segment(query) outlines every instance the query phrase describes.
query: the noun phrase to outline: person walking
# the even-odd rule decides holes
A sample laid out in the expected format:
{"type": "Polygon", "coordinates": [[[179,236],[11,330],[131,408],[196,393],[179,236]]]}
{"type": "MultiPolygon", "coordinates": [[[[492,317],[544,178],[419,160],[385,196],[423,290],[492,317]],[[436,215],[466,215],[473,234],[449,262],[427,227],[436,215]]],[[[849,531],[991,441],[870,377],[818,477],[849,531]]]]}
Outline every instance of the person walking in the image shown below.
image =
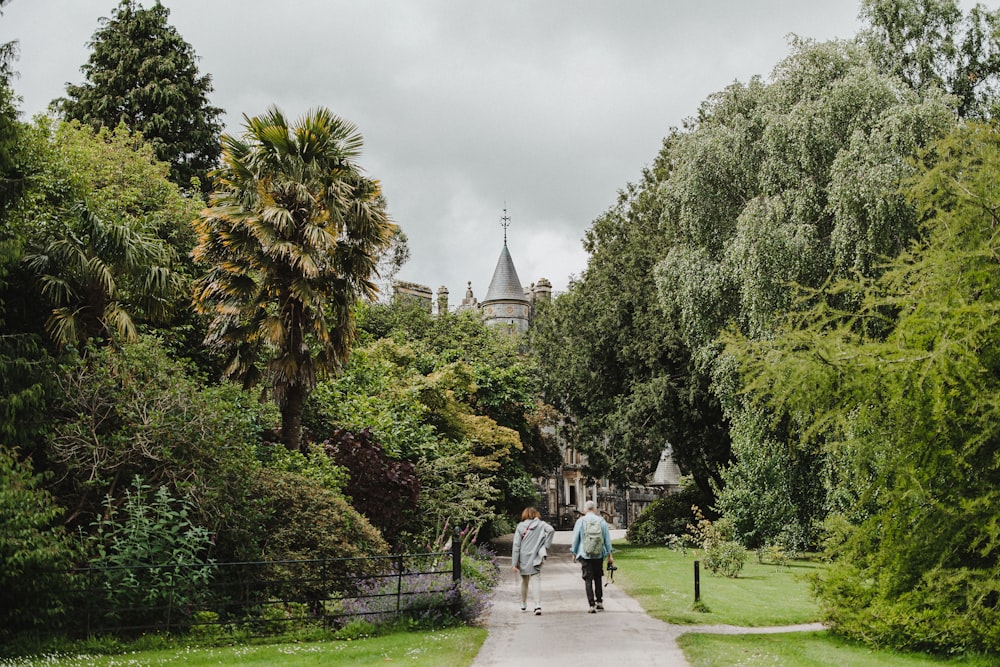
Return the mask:
{"type": "Polygon", "coordinates": [[[602,575],[604,559],[607,556],[609,566],[614,562],[609,529],[606,520],[597,513],[594,501],[587,500],[585,504],[586,513],[575,522],[571,551],[575,561],[582,561],[582,571],[590,614],[603,609],[603,598],[602,575]]]}
{"type": "Polygon", "coordinates": [[[521,514],[521,522],[516,526],[512,550],[512,563],[514,571],[521,575],[520,599],[521,610],[526,612],[529,588],[533,602],[535,615],[541,615],[541,586],[540,577],[541,567],[547,556],[547,552],[553,541],[555,530],[551,525],[541,519],[538,510],[533,507],[526,507],[521,514]]]}

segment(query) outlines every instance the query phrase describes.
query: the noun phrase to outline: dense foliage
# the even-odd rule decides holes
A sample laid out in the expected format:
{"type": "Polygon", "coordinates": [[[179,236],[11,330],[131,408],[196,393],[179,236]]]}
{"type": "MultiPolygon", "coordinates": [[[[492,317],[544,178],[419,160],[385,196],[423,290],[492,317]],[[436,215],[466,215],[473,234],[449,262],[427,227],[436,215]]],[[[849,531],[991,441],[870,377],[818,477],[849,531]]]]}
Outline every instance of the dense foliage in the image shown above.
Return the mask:
{"type": "Polygon", "coordinates": [[[61,510],[50,493],[44,489],[43,480],[33,473],[30,463],[18,460],[16,453],[0,446],[0,636],[43,626],[57,617],[62,610],[62,601],[59,594],[68,584],[67,570],[78,553],[72,539],[58,522],[61,510]]]}
{"type": "Polygon", "coordinates": [[[94,529],[85,540],[89,559],[101,568],[91,580],[89,595],[102,597],[111,611],[109,621],[131,626],[167,621],[176,608],[194,610],[208,598],[206,586],[216,572],[210,553],[213,537],[209,530],[195,523],[194,506],[188,499],[174,497],[167,486],[160,486],[154,491],[138,475],[126,491],[120,509],[112,497],[108,496],[106,513],[92,524],[94,529]]]}
{"type": "Polygon", "coordinates": [[[12,325],[17,323],[16,303],[23,300],[24,285],[18,280],[25,241],[24,229],[11,216],[21,202],[25,187],[25,161],[23,151],[25,128],[17,119],[17,99],[11,86],[12,67],[16,52],[16,42],[0,43],[0,333],[0,404],[0,442],[12,446],[30,446],[43,422],[44,391],[42,378],[36,367],[46,362],[37,332],[26,331],[12,325]]]}
{"type": "MultiPolygon", "coordinates": [[[[376,295],[376,267],[390,275],[406,259],[406,237],[389,221],[378,183],[364,176],[356,160],[362,140],[354,126],[321,108],[292,125],[277,110],[248,121],[247,135],[225,140],[225,161],[210,206],[198,222],[199,237],[190,222],[205,208],[187,173],[208,166],[158,160],[168,139],[146,128],[143,136],[120,108],[113,119],[101,120],[90,112],[118,87],[142,83],[143,75],[128,68],[146,57],[143,71],[162,71],[159,47],[180,49],[171,58],[192,56],[189,47],[166,24],[166,8],[146,10],[127,0],[96,35],[87,71],[93,81],[71,90],[63,112],[84,114],[84,123],[39,116],[29,124],[19,121],[11,85],[13,45],[4,47],[0,60],[0,444],[3,444],[5,591],[12,595],[5,630],[22,630],[44,622],[50,629],[71,627],[77,604],[109,604],[137,622],[152,622],[159,611],[129,613],[136,606],[181,603],[182,615],[195,614],[209,587],[244,585],[213,563],[380,556],[395,548],[443,549],[459,525],[463,547],[470,555],[482,525],[533,489],[527,474],[553,458],[527,365],[511,341],[493,334],[475,317],[362,330],[365,347],[348,363],[358,299],[376,295]],[[271,390],[285,414],[233,383],[216,384],[217,370],[251,382],[258,371],[275,381],[271,390]],[[74,586],[52,578],[72,566],[92,566],[87,575],[104,591],[92,600],[72,598],[74,586]],[[301,408],[308,390],[320,380],[308,433],[288,425],[288,393],[301,408]],[[102,70],[135,29],[153,31],[114,73],[102,70]],[[233,294],[248,296],[244,319],[226,320],[233,294]],[[197,280],[197,305],[211,318],[201,318],[189,307],[190,282],[197,280]],[[296,439],[293,449],[271,443],[279,433],[296,439]]],[[[382,561],[341,561],[339,568],[276,563],[253,584],[261,597],[304,596],[310,602],[353,585],[355,574],[380,571],[382,561]],[[304,586],[294,582],[319,577],[321,584],[304,586]]],[[[481,612],[492,575],[474,578],[463,614],[481,612]]],[[[203,106],[207,126],[217,111],[203,106]]],[[[142,105],[140,90],[128,104],[142,105]]],[[[395,311],[384,322],[408,316],[395,311]]]]}
{"type": "Polygon", "coordinates": [[[704,505],[705,501],[710,499],[703,496],[695,485],[686,483],[681,490],[652,501],[628,527],[627,538],[630,544],[643,545],[674,545],[683,542],[684,537],[688,532],[688,526],[698,523],[693,507],[704,505]]]}
{"type": "Polygon", "coordinates": [[[997,117],[997,94],[1000,88],[1000,10],[991,10],[978,3],[965,14],[954,0],[862,0],[860,16],[871,24],[861,35],[881,68],[901,78],[914,89],[923,90],[938,86],[958,99],[957,110],[960,117],[985,119],[997,117]]]}
{"type": "Polygon", "coordinates": [[[170,324],[178,310],[187,308],[186,264],[184,260],[194,237],[188,224],[202,204],[199,199],[185,196],[167,177],[166,165],[155,161],[150,147],[123,128],[93,130],[75,123],[54,123],[42,118],[24,131],[23,159],[27,178],[22,201],[12,215],[12,223],[25,238],[20,293],[7,298],[8,312],[20,327],[29,328],[42,316],[50,339],[59,346],[82,346],[91,341],[135,341],[143,324],[170,324]]]}
{"type": "Polygon", "coordinates": [[[777,66],[770,84],[757,79],[733,85],[709,98],[684,130],[673,131],[639,184],[626,187],[615,205],[588,230],[586,247],[591,254],[586,272],[554,304],[534,337],[546,383],[546,396],[578,420],[581,444],[598,468],[617,472],[620,479],[640,479],[652,469],[664,444],[671,443],[676,462],[706,491],[724,486],[723,470],[730,460],[731,438],[751,431],[737,423],[757,416],[743,413],[728,361],[719,355],[717,336],[731,321],[752,337],[767,337],[775,314],[794,308],[790,282],[819,286],[832,275],[877,272],[881,258],[899,252],[916,231],[913,210],[894,192],[900,180],[911,172],[904,157],[948,128],[954,113],[947,98],[932,90],[921,97],[901,81],[880,73],[863,47],[841,42],[818,44],[798,40],[791,55],[777,66]]]}
{"type": "Polygon", "coordinates": [[[1000,477],[996,454],[1000,445],[997,353],[1000,328],[1000,254],[995,183],[1000,173],[1000,136],[995,127],[970,125],[957,130],[922,153],[921,169],[906,193],[920,215],[922,236],[877,279],[836,283],[813,295],[811,310],[785,320],[771,341],[738,341],[730,348],[743,362],[751,396],[791,422],[802,440],[824,433],[822,452],[839,472],[829,480],[838,489],[842,512],[855,528],[837,533],[846,541],[833,544],[839,555],[817,585],[829,622],[840,631],[872,643],[919,649],[999,652],[1000,544],[997,535],[1000,477]],[[859,294],[860,304],[849,311],[837,306],[838,294],[859,294]]]}
{"type": "MultiPolygon", "coordinates": [[[[469,542],[496,517],[517,512],[537,501],[537,492],[529,475],[551,467],[559,452],[551,437],[543,432],[552,414],[535,401],[531,360],[518,350],[516,341],[492,329],[471,312],[436,317],[403,301],[391,304],[366,306],[359,311],[360,345],[354,349],[342,375],[320,383],[311,398],[305,421],[314,434],[328,433],[332,427],[358,431],[370,428],[370,438],[381,448],[375,470],[404,463],[414,466],[420,490],[396,531],[405,542],[421,549],[444,541],[453,526],[465,528],[469,542]]],[[[374,510],[377,514],[403,512],[407,502],[404,494],[399,503],[390,502],[374,510]]],[[[399,483],[383,478],[382,487],[399,483]]],[[[379,481],[366,472],[371,485],[379,481]]],[[[408,471],[399,480],[410,479],[408,471]]]]}
{"type": "MultiPolygon", "coordinates": [[[[862,0],[867,29],[854,41],[819,43],[797,38],[769,79],[755,78],[712,94],[682,127],[670,130],[653,161],[586,233],[587,270],[550,304],[541,304],[529,340],[507,338],[470,312],[432,314],[408,303],[366,304],[407,257],[406,237],[389,219],[379,184],[360,169],[361,136],[354,125],[322,108],[291,124],[275,107],[247,121],[243,137],[225,137],[208,209],[189,179],[214,166],[220,147],[208,76],[198,76],[192,48],[167,24],[167,9],[124,0],[95,35],[84,86],[70,86],[62,108],[70,119],[20,122],[11,83],[14,44],[0,45],[0,554],[3,633],[57,624],[74,602],[50,591],[71,588],[54,570],[110,563],[102,593],[121,608],[136,602],[122,586],[135,564],[185,564],[186,579],[169,581],[145,571],[138,597],[180,599],[194,613],[206,581],[227,576],[216,563],[268,559],[257,581],[254,599],[295,598],[316,611],[327,593],[355,588],[354,574],[380,572],[394,551],[439,551],[457,535],[462,550],[539,497],[533,479],[560,464],[560,442],[588,454],[588,473],[625,484],[645,481],[667,444],[692,484],[656,502],[630,527],[630,541],[674,544],[688,531],[717,572],[738,576],[748,547],[767,554],[822,547],[831,564],[814,584],[833,629],[867,643],[935,651],[1000,653],[1000,344],[999,131],[968,120],[995,118],[1000,68],[1000,13],[977,6],[964,14],[953,0],[862,0]],[[259,397],[246,390],[261,379],[267,388],[259,397]]],[[[494,560],[479,553],[468,561],[462,615],[477,615],[497,574],[494,560]]],[[[441,600],[425,581],[413,582],[414,601],[441,600]]]]}
{"type": "Polygon", "coordinates": [[[102,25],[94,34],[90,43],[92,50],[87,63],[81,68],[87,80],[81,85],[67,85],[67,98],[60,100],[60,110],[67,119],[75,119],[94,127],[113,128],[121,124],[143,136],[150,144],[158,160],[170,164],[170,179],[183,189],[194,189],[192,179],[199,179],[201,188],[208,188],[207,172],[216,166],[220,153],[219,137],[222,126],[218,120],[222,110],[209,104],[208,96],[212,91],[211,76],[199,74],[194,50],[168,21],[169,9],[158,2],[146,10],[134,0],[122,0],[109,19],[102,19],[102,25]]]}
{"type": "Polygon", "coordinates": [[[171,359],[155,339],[148,338],[119,350],[93,350],[84,358],[68,364],[57,378],[59,387],[51,415],[51,432],[44,451],[47,462],[60,472],[60,480],[54,490],[68,511],[66,521],[74,525],[87,525],[100,513],[106,497],[120,498],[136,474],[155,488],[166,486],[191,498],[202,525],[214,532],[240,519],[232,514],[232,501],[245,495],[250,471],[256,467],[253,445],[274,415],[254,398],[233,385],[208,385],[183,363],[171,359]]]}
{"type": "Polygon", "coordinates": [[[411,515],[417,505],[421,487],[419,478],[412,463],[388,458],[382,448],[372,440],[371,432],[366,429],[357,434],[340,430],[323,443],[324,452],[338,464],[347,469],[350,477],[343,490],[351,500],[352,506],[364,515],[380,532],[389,543],[395,544],[403,531],[413,523],[411,515]]]}

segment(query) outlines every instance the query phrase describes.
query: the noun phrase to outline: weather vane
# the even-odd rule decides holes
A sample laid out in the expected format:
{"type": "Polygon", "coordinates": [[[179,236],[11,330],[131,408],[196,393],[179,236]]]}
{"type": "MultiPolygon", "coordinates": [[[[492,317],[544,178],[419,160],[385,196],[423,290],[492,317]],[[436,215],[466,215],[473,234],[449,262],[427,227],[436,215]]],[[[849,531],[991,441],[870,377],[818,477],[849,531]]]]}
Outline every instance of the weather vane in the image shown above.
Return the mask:
{"type": "Polygon", "coordinates": [[[506,202],[503,211],[503,215],[501,218],[501,225],[504,230],[504,246],[508,245],[507,244],[507,230],[510,224],[510,218],[507,214],[506,202]]]}

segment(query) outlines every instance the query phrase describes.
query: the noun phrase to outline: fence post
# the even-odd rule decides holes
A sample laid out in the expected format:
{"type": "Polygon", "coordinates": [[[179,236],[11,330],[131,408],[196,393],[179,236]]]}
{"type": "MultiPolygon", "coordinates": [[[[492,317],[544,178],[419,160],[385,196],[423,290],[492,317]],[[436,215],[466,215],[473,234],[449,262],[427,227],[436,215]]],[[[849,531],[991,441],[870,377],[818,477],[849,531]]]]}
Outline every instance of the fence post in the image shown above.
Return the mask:
{"type": "Polygon", "coordinates": [[[396,608],[396,617],[398,620],[401,616],[401,602],[403,571],[404,564],[402,554],[395,557],[395,566],[397,574],[396,608]]]}
{"type": "Polygon", "coordinates": [[[453,529],[452,544],[452,571],[454,598],[452,609],[453,614],[456,618],[460,618],[462,606],[460,581],[462,577],[461,568],[461,563],[462,541],[459,529],[457,527],[453,529]]]}
{"type": "Polygon", "coordinates": [[[453,582],[459,582],[461,579],[461,537],[459,529],[456,526],[453,530],[452,547],[452,568],[453,582]]]}

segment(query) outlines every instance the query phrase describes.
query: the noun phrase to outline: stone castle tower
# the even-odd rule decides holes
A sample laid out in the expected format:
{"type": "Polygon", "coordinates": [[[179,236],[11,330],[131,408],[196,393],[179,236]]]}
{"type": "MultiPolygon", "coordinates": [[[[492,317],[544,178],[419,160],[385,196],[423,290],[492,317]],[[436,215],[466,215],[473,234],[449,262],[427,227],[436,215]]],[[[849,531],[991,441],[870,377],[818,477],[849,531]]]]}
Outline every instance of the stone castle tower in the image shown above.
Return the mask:
{"type": "MultiPolygon", "coordinates": [[[[463,301],[455,308],[456,312],[474,310],[481,313],[487,325],[506,328],[512,334],[519,335],[527,332],[535,313],[537,304],[551,299],[552,285],[545,277],[523,289],[507,245],[507,229],[510,220],[505,209],[501,224],[504,228],[504,243],[484,300],[480,303],[473,294],[471,280],[468,284],[463,301]]],[[[433,312],[434,299],[431,289],[427,286],[400,281],[394,281],[394,299],[406,299],[416,301],[425,307],[429,312],[433,312]]],[[[436,305],[438,314],[449,312],[449,291],[446,286],[440,286],[437,292],[436,305]]]]}

